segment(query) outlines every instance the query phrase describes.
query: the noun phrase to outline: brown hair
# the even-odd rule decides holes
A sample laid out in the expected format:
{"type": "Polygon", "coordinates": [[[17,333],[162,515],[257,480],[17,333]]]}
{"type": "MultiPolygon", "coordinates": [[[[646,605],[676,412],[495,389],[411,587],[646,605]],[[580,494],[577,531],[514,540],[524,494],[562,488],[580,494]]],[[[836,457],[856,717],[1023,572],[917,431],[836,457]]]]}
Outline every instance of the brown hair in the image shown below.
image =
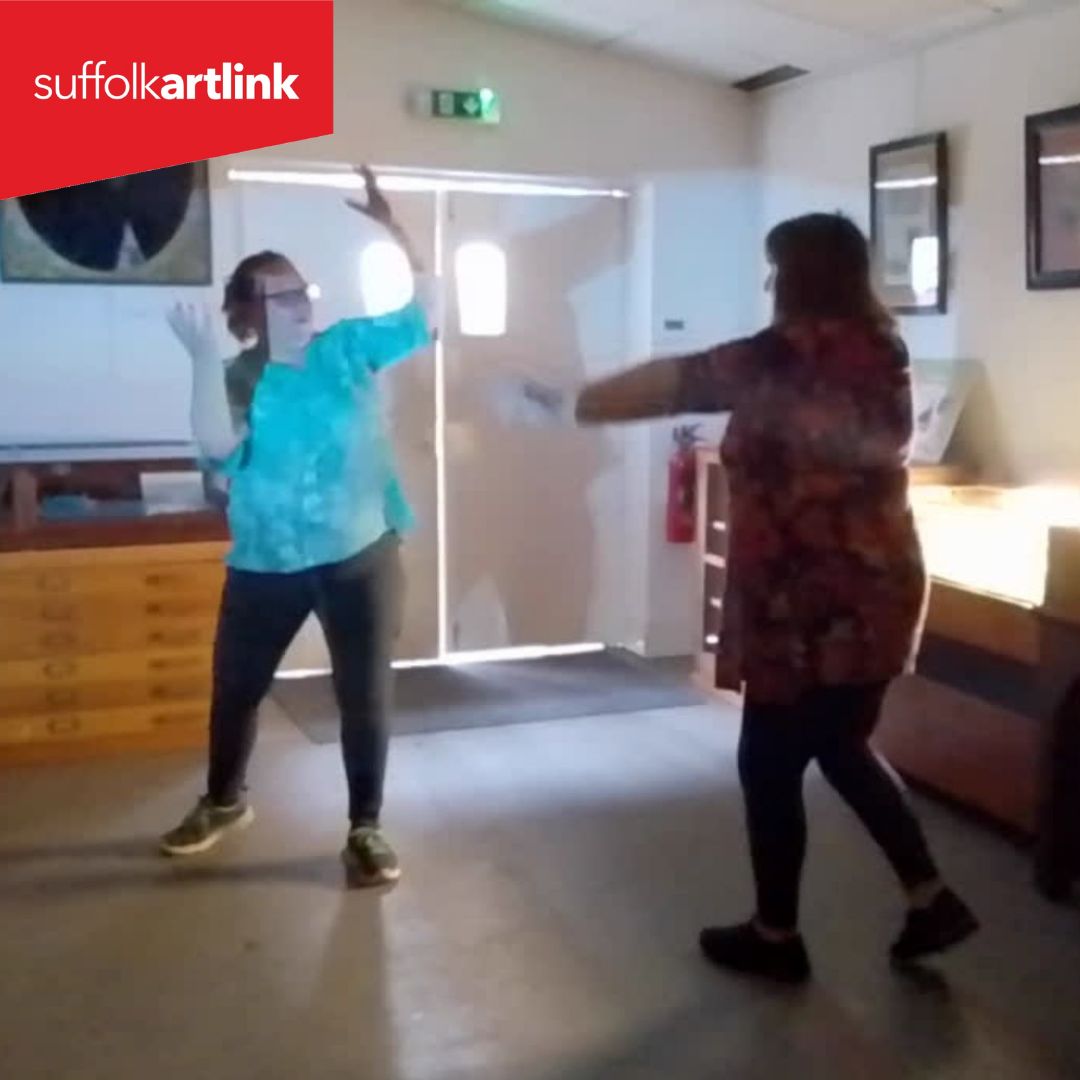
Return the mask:
{"type": "Polygon", "coordinates": [[[261,333],[265,316],[258,278],[261,273],[272,270],[297,271],[289,259],[280,253],[266,250],[243,258],[226,282],[222,307],[229,331],[243,344],[248,344],[254,336],[265,337],[261,333]]]}
{"type": "Polygon", "coordinates": [[[894,318],[878,297],[871,280],[871,258],[869,245],[863,233],[851,220],[840,214],[815,213],[786,221],[773,228],[766,239],[766,251],[775,268],[775,317],[777,322],[830,319],[858,320],[886,333],[895,328],[894,318]]]}

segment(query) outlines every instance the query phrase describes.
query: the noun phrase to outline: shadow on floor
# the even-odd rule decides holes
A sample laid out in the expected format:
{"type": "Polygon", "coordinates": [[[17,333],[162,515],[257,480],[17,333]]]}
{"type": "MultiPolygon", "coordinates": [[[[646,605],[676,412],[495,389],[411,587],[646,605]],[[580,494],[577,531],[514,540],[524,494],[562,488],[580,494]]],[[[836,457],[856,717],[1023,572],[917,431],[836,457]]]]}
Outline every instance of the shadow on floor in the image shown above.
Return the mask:
{"type": "Polygon", "coordinates": [[[155,837],[70,846],[28,848],[0,854],[0,865],[48,864],[55,861],[99,864],[96,868],[83,871],[33,875],[4,885],[4,899],[9,902],[22,898],[59,899],[78,897],[92,892],[113,891],[126,893],[140,889],[164,889],[226,883],[280,883],[342,889],[343,871],[339,857],[332,854],[241,863],[225,861],[228,857],[225,851],[188,859],[171,859],[157,854],[155,837]],[[112,864],[121,862],[127,864],[120,868],[112,864]]]}

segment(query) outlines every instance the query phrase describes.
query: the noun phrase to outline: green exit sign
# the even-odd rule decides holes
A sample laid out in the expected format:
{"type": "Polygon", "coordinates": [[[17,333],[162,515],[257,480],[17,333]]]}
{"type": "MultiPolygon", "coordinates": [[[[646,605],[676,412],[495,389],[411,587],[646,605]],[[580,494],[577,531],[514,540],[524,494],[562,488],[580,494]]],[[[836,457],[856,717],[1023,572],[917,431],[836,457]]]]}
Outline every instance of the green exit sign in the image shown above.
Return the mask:
{"type": "Polygon", "coordinates": [[[488,87],[474,90],[431,90],[430,95],[430,103],[431,115],[438,119],[448,119],[492,125],[501,123],[501,102],[497,93],[488,87]]]}

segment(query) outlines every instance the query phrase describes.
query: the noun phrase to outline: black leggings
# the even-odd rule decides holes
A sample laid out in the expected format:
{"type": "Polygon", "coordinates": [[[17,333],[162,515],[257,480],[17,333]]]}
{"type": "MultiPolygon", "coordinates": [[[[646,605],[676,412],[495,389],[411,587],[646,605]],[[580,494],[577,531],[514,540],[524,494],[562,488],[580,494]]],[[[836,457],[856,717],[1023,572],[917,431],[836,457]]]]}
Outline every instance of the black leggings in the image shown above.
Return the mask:
{"type": "Polygon", "coordinates": [[[229,569],[222,601],[215,647],[208,792],[215,804],[230,805],[242,796],[246,771],[255,740],[257,709],[270,687],[282,657],[307,617],[314,611],[322,625],[331,655],[334,685],[341,716],[342,746],[349,793],[349,814],[352,824],[377,823],[381,808],[388,742],[386,719],[390,690],[392,647],[400,625],[402,581],[398,538],[391,533],[350,560],[297,573],[254,573],[229,569]]]}
{"type": "Polygon", "coordinates": [[[791,931],[798,926],[800,881],[806,846],[806,825],[802,785],[806,768],[815,758],[825,777],[855,812],[885,854],[904,886],[911,888],[937,880],[938,873],[921,828],[906,800],[900,781],[868,743],[879,718],[887,684],[816,687],[792,703],[783,705],[746,702],[739,751],[739,770],[745,798],[751,853],[757,892],[758,918],[769,928],[791,931]]]}

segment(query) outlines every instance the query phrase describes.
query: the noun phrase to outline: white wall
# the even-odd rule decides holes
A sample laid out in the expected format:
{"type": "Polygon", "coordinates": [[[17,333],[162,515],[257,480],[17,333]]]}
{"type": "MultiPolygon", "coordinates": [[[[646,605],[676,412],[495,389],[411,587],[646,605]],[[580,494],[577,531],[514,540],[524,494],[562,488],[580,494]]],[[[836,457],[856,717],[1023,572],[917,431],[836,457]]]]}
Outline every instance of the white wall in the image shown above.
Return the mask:
{"type": "MultiPolygon", "coordinates": [[[[649,350],[658,355],[685,353],[753,331],[763,279],[756,272],[752,253],[759,241],[756,213],[756,184],[753,177],[730,171],[707,174],[670,174],[657,178],[653,191],[654,219],[649,350]],[[667,323],[683,324],[681,329],[668,329],[667,323]]],[[[650,479],[648,493],[648,593],[645,650],[649,655],[685,655],[697,650],[701,633],[699,565],[694,546],[671,545],[665,541],[664,526],[667,484],[666,461],[672,451],[672,421],[650,424],[650,479]]],[[[718,418],[699,417],[702,438],[717,443],[724,427],[718,418]]]]}
{"type": "Polygon", "coordinates": [[[166,324],[165,314],[176,302],[220,304],[220,283],[240,256],[236,191],[224,186],[224,164],[210,162],[213,266],[214,286],[120,285],[11,283],[0,281],[0,446],[48,443],[182,442],[190,440],[190,365],[166,324]]]}
{"type": "Polygon", "coordinates": [[[757,110],[758,161],[762,172],[762,230],[786,217],[811,210],[841,209],[868,226],[868,152],[870,145],[941,129],[949,131],[952,162],[953,291],[948,315],[905,318],[903,328],[914,356],[922,358],[975,358],[987,365],[989,399],[976,405],[974,446],[993,478],[1031,480],[1062,477],[1080,478],[1080,430],[1075,420],[1080,381],[1076,342],[1080,339],[1080,293],[1025,291],[1024,115],[1080,102],[1080,9],[1075,7],[1025,20],[1012,22],[853,74],[810,82],[771,92],[757,110]]]}

